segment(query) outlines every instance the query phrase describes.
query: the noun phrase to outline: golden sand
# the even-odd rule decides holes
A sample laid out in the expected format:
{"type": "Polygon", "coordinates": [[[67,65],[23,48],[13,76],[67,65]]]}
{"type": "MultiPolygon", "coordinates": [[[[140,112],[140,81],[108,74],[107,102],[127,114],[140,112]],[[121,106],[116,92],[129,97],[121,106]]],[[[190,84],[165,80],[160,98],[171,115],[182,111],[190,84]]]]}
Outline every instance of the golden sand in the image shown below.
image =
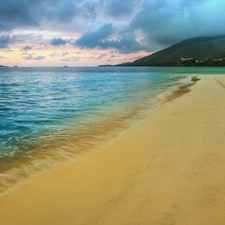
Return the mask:
{"type": "Polygon", "coordinates": [[[0,198],[0,225],[7,225],[126,225],[210,225],[225,225],[225,99],[225,76],[204,76],[194,85],[181,89],[182,97],[178,98],[173,97],[136,126],[130,130],[121,138],[102,150],[93,152],[77,161],[57,168],[39,177],[7,195],[0,198]]]}

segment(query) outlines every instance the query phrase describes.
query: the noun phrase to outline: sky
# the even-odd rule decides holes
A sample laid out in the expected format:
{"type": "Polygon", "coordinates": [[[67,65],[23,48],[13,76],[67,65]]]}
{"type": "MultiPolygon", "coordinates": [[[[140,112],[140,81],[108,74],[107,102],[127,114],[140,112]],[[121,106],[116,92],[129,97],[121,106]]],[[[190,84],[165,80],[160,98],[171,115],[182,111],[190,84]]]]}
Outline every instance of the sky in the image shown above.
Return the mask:
{"type": "Polygon", "coordinates": [[[0,0],[0,65],[15,66],[95,66],[101,64],[116,64],[124,62],[130,62],[184,40],[190,38],[202,36],[225,35],[225,0],[0,0]]]}

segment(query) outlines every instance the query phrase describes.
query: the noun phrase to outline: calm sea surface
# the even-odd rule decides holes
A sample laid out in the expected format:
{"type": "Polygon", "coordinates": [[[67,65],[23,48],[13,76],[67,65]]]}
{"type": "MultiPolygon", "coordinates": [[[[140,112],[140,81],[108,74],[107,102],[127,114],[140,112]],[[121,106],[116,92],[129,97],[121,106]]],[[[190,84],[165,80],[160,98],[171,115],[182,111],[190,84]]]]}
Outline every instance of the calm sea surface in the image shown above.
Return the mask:
{"type": "Polygon", "coordinates": [[[0,195],[4,193],[35,174],[52,167],[63,161],[72,159],[81,152],[85,150],[90,150],[102,142],[117,137],[118,133],[128,129],[134,121],[143,118],[145,112],[155,107],[162,99],[168,91],[190,80],[190,75],[215,74],[224,74],[225,70],[221,68],[181,68],[115,67],[93,68],[0,68],[0,195]]]}

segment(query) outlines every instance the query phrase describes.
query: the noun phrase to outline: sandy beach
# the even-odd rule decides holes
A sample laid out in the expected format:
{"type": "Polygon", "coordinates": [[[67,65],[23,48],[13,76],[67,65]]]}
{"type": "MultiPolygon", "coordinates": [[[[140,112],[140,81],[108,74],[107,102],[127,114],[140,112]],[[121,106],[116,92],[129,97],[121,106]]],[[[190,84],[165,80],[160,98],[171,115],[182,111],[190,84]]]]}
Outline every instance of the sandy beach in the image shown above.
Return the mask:
{"type": "Polygon", "coordinates": [[[211,225],[225,225],[225,126],[225,75],[217,76],[201,76],[201,80],[178,91],[145,119],[128,131],[122,137],[103,149],[86,154],[75,162],[61,166],[49,172],[22,186],[16,190],[0,198],[0,224],[5,225],[123,225],[211,225]]]}

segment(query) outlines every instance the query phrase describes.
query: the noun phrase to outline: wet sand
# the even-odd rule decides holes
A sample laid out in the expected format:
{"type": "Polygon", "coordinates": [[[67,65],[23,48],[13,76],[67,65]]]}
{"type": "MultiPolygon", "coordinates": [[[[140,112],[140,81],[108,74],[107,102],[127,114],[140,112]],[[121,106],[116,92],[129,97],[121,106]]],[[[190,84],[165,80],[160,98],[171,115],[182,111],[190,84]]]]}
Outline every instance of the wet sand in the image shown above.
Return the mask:
{"type": "Polygon", "coordinates": [[[225,129],[224,123],[225,119],[225,76],[204,76],[196,84],[184,88],[172,98],[152,113],[144,120],[128,131],[119,139],[108,146],[85,155],[75,162],[61,166],[35,179],[11,193],[0,198],[0,224],[9,225],[88,225],[128,225],[166,225],[200,225],[225,224],[225,129]]]}

